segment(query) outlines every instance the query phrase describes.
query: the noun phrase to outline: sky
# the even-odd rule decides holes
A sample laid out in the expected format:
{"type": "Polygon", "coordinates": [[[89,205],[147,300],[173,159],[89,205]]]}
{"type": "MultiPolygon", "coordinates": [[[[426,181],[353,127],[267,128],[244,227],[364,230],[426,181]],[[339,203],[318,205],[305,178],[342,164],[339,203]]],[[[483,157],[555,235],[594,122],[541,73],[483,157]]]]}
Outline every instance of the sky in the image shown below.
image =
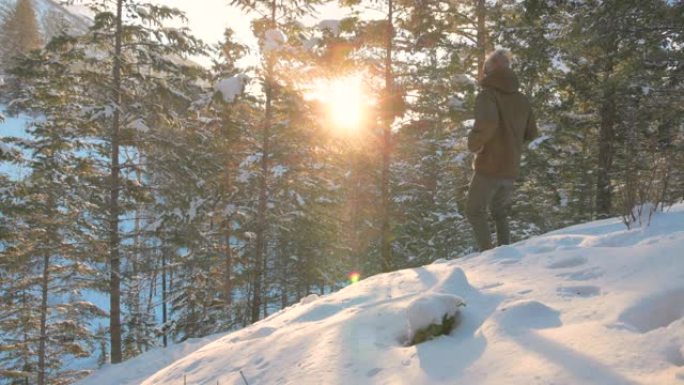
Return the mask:
{"type": "Polygon", "coordinates": [[[223,33],[227,27],[234,29],[237,33],[241,40],[248,40],[252,37],[250,29],[250,25],[251,17],[247,17],[238,9],[229,5],[229,0],[158,0],[159,3],[169,6],[177,8],[185,12],[188,18],[188,25],[195,35],[208,43],[213,44],[218,42],[222,37],[223,33]]]}
{"type": "MultiPolygon", "coordinates": [[[[230,0],[157,0],[158,3],[177,8],[185,12],[188,19],[187,25],[196,37],[211,45],[218,43],[222,39],[225,28],[230,27],[236,32],[236,37],[241,43],[249,45],[254,48],[254,38],[252,34],[250,24],[253,16],[247,15],[237,8],[229,5],[230,0]]],[[[319,8],[318,14],[305,20],[305,24],[312,25],[318,20],[343,18],[346,12],[333,3],[319,8]]],[[[202,64],[209,65],[209,58],[196,58],[202,64]]]]}

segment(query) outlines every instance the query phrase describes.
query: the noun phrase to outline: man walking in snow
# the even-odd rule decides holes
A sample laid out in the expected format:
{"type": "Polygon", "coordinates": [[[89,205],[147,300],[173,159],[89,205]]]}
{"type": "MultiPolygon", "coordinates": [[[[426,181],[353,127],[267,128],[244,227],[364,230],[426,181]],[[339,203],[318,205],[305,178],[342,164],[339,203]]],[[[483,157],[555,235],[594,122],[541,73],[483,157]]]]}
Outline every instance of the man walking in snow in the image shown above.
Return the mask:
{"type": "Polygon", "coordinates": [[[472,226],[479,249],[483,251],[494,247],[488,222],[487,208],[489,208],[495,221],[498,245],[510,244],[510,233],[508,221],[508,211],[510,206],[514,183],[519,174],[520,161],[524,143],[533,140],[538,134],[536,124],[529,100],[519,90],[519,83],[517,77],[510,68],[509,52],[503,50],[497,50],[487,57],[484,67],[484,74],[480,82],[481,89],[476,100],[474,126],[468,136],[468,149],[476,155],[473,163],[474,173],[468,193],[466,215],[472,226]]]}

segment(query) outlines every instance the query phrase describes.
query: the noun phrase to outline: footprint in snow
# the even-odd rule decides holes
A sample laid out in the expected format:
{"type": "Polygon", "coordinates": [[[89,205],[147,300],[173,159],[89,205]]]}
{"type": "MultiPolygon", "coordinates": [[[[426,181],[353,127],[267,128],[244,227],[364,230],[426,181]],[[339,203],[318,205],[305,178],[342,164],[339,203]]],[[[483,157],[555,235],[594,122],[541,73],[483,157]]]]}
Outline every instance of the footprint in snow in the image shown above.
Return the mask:
{"type": "Polygon", "coordinates": [[[494,283],[486,284],[480,287],[479,290],[486,290],[496,288],[501,286],[504,284],[501,282],[496,282],[494,283]]]}
{"type": "Polygon", "coordinates": [[[501,265],[510,265],[515,264],[520,262],[520,260],[518,259],[502,259],[497,261],[497,263],[501,265]]]}
{"type": "Polygon", "coordinates": [[[684,287],[680,287],[672,290],[667,290],[651,296],[642,299],[622,312],[618,319],[624,324],[642,333],[646,333],[659,328],[666,327],[684,317],[684,287]]]}
{"type": "Polygon", "coordinates": [[[584,236],[574,235],[565,235],[561,236],[548,236],[531,241],[526,242],[523,246],[527,251],[534,254],[538,254],[550,252],[558,250],[569,250],[578,248],[578,246],[585,238],[584,236]]]}
{"type": "Polygon", "coordinates": [[[580,266],[588,262],[587,257],[578,256],[574,256],[576,257],[571,257],[563,258],[553,262],[549,263],[546,267],[550,269],[559,269],[575,267],[580,266]]]}
{"type": "Polygon", "coordinates": [[[270,363],[267,361],[265,361],[263,357],[259,357],[253,360],[253,364],[258,370],[262,370],[267,367],[268,367],[270,363]]]}
{"type": "Polygon", "coordinates": [[[684,345],[680,346],[677,344],[670,344],[663,352],[666,360],[673,365],[679,367],[684,367],[684,345]]]}
{"type": "Polygon", "coordinates": [[[293,322],[311,322],[320,321],[324,319],[328,318],[334,315],[343,310],[343,307],[337,305],[327,304],[322,304],[318,305],[314,305],[304,313],[294,319],[293,322]]]}
{"type": "Polygon", "coordinates": [[[269,336],[274,333],[276,329],[272,327],[263,327],[256,330],[243,338],[242,339],[243,341],[246,340],[256,339],[265,337],[269,336]]]}
{"type": "Polygon", "coordinates": [[[601,294],[601,290],[600,287],[594,286],[564,286],[557,289],[558,294],[563,297],[582,297],[586,298],[596,296],[601,294]]]}
{"type": "Polygon", "coordinates": [[[505,261],[508,263],[512,263],[519,260],[524,257],[524,253],[514,247],[505,245],[495,248],[491,253],[492,258],[503,260],[501,262],[505,261]]]}
{"type": "Polygon", "coordinates": [[[604,275],[602,270],[598,268],[591,268],[587,269],[578,271],[562,273],[557,275],[557,277],[564,278],[571,281],[584,281],[593,279],[598,278],[604,275]]]}

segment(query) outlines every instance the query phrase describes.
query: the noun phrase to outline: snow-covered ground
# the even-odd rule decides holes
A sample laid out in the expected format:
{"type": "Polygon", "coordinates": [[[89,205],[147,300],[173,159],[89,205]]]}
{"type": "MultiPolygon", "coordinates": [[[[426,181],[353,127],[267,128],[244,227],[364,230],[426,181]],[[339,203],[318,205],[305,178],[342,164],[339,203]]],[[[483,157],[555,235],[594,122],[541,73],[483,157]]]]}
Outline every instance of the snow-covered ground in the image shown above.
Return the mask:
{"type": "Polygon", "coordinates": [[[156,350],[117,366],[107,367],[82,381],[80,385],[184,384],[258,385],[269,384],[498,384],[684,384],[684,205],[675,206],[667,213],[658,215],[650,227],[628,231],[618,218],[566,228],[510,246],[452,261],[440,261],[428,266],[370,277],[331,295],[318,298],[313,296],[239,332],[210,337],[168,350],[156,350]],[[432,297],[439,302],[458,295],[468,305],[461,309],[461,323],[451,334],[416,346],[405,346],[409,331],[408,320],[421,316],[406,309],[441,309],[437,306],[411,306],[419,301],[430,303],[432,297]]]}

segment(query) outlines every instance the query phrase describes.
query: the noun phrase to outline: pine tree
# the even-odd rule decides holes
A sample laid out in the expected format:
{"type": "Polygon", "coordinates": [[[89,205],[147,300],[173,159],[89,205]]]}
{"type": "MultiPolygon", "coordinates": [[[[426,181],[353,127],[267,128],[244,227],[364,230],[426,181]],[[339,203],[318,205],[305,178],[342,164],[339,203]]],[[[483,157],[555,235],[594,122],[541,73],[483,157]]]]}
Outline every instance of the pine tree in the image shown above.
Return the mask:
{"type": "Polygon", "coordinates": [[[676,39],[677,33],[671,18],[677,13],[671,3],[657,2],[602,2],[593,5],[571,3],[556,5],[539,2],[522,3],[507,8],[509,12],[496,17],[504,25],[494,30],[507,32],[498,36],[499,40],[518,54],[516,70],[520,72],[524,88],[534,99],[533,103],[542,119],[543,138],[527,156],[523,186],[519,190],[522,195],[515,207],[518,214],[527,216],[538,228],[532,232],[545,231],[605,215],[607,203],[613,208],[607,211],[611,215],[624,210],[624,179],[630,177],[632,184],[641,178],[631,178],[629,170],[635,171],[634,163],[648,166],[658,163],[664,166],[662,175],[669,175],[667,163],[643,158],[648,153],[665,153],[662,147],[657,151],[653,135],[643,130],[647,125],[676,127],[670,107],[672,90],[655,79],[672,79],[673,73],[663,62],[671,60],[673,52],[664,40],[676,39]],[[645,99],[644,91],[654,103],[636,102],[645,99]],[[655,118],[653,107],[665,119],[655,118]],[[618,44],[618,48],[605,47],[612,42],[618,44]],[[601,139],[601,132],[606,138],[611,137],[610,143],[601,139]]]}
{"type": "Polygon", "coordinates": [[[123,358],[122,351],[121,308],[120,302],[121,280],[121,265],[120,215],[119,196],[121,187],[120,178],[120,142],[122,99],[122,91],[123,33],[123,0],[116,0],[116,14],[113,27],[114,43],[113,53],[111,93],[112,113],[111,132],[109,136],[110,146],[110,178],[108,188],[110,195],[107,203],[108,207],[109,225],[108,233],[109,241],[109,264],[110,328],[111,362],[115,364],[121,362],[123,358]]]}
{"type": "Polygon", "coordinates": [[[252,272],[250,314],[252,323],[258,321],[262,315],[266,315],[267,306],[264,276],[269,254],[269,202],[272,198],[272,181],[270,177],[274,167],[283,167],[274,163],[273,155],[278,153],[276,136],[289,125],[281,117],[280,110],[289,102],[293,101],[279,83],[283,80],[277,76],[276,68],[285,51],[283,46],[287,37],[282,29],[290,22],[292,17],[298,17],[310,13],[317,1],[300,1],[279,3],[271,0],[255,2],[236,0],[231,3],[246,10],[254,11],[267,16],[254,22],[255,33],[259,38],[263,60],[258,75],[262,82],[263,94],[263,120],[257,124],[259,135],[254,155],[258,156],[258,167],[254,171],[258,175],[257,190],[257,201],[254,210],[254,220],[252,229],[254,233],[254,256],[252,272]]]}
{"type": "Polygon", "coordinates": [[[397,262],[409,266],[427,263],[438,258],[455,258],[467,252],[472,244],[470,227],[462,214],[471,173],[470,155],[465,142],[476,90],[475,81],[480,74],[484,51],[491,46],[486,20],[491,7],[484,8],[484,2],[474,1],[460,3],[440,2],[403,5],[407,7],[406,16],[399,21],[407,54],[404,87],[414,97],[406,99],[408,114],[411,118],[397,134],[398,160],[396,164],[395,199],[401,203],[403,214],[397,216],[397,262]]]}
{"type": "Polygon", "coordinates": [[[87,146],[79,128],[87,125],[79,116],[79,106],[83,99],[84,91],[70,65],[80,57],[80,52],[71,48],[75,40],[63,36],[51,42],[44,51],[39,51],[19,60],[13,75],[25,85],[14,97],[18,102],[14,104],[14,108],[46,117],[34,121],[29,129],[30,139],[16,138],[16,144],[31,155],[24,165],[32,172],[26,179],[15,184],[13,199],[17,202],[14,213],[21,219],[16,229],[19,237],[13,247],[7,249],[9,258],[19,263],[16,290],[25,293],[20,304],[33,308],[25,310],[25,315],[32,318],[7,329],[11,333],[21,326],[22,344],[9,349],[25,348],[35,352],[35,361],[25,361],[22,365],[24,374],[41,385],[62,383],[82,377],[86,372],[62,369],[64,362],[70,359],[88,357],[92,353],[95,338],[90,328],[91,319],[106,315],[101,309],[83,299],[83,291],[96,289],[93,283],[97,281],[97,260],[89,258],[93,251],[86,246],[92,244],[89,234],[81,225],[85,222],[82,183],[88,178],[92,162],[80,152],[87,146]]]}
{"type": "Polygon", "coordinates": [[[465,131],[462,125],[453,123],[464,119],[463,101],[458,95],[464,96],[473,91],[471,82],[455,83],[460,92],[450,96],[453,85],[439,80],[452,77],[449,68],[442,67],[433,58],[431,70],[423,69],[414,75],[415,86],[421,93],[409,106],[416,116],[398,135],[396,172],[397,176],[395,200],[403,207],[402,216],[398,216],[397,239],[398,261],[407,266],[423,265],[439,258],[454,258],[462,255],[472,244],[469,225],[465,221],[458,203],[463,204],[470,171],[466,159],[467,151],[462,144],[465,131]]]}
{"type": "MultiPolygon", "coordinates": [[[[92,161],[83,196],[86,205],[85,220],[78,223],[89,230],[93,245],[98,245],[94,254],[102,257],[107,253],[110,299],[110,340],[112,362],[119,362],[124,354],[135,355],[150,345],[149,334],[152,308],[148,305],[143,313],[140,306],[133,315],[121,314],[121,299],[135,305],[140,301],[140,283],[138,274],[129,275],[128,267],[132,266],[133,272],[139,272],[140,267],[135,258],[131,258],[130,264],[121,263],[121,257],[128,250],[139,254],[142,243],[130,242],[140,234],[132,234],[128,224],[137,221],[134,217],[136,210],[148,197],[143,187],[146,182],[143,165],[135,162],[147,147],[166,139],[163,130],[178,123],[175,117],[186,110],[192,99],[191,93],[197,88],[196,80],[201,71],[183,59],[185,55],[201,52],[203,46],[188,34],[187,30],[163,27],[163,20],[182,17],[181,12],[168,8],[143,4],[127,5],[127,12],[135,14],[138,21],[127,24],[106,9],[95,7],[97,14],[91,30],[81,38],[69,40],[65,45],[81,52],[66,63],[57,62],[78,77],[82,99],[64,99],[65,118],[79,119],[79,139],[92,161]],[[128,286],[131,281],[133,289],[122,297],[120,288],[128,286]],[[133,342],[127,346],[132,350],[123,352],[123,339],[133,342]],[[105,72],[103,68],[116,69],[105,72]],[[128,323],[122,326],[122,318],[128,323]]],[[[24,108],[43,114],[47,112],[44,107],[29,100],[24,108]]],[[[54,73],[46,73],[47,78],[58,76],[54,73]]],[[[27,82],[36,81],[26,77],[27,82]]]]}
{"type": "MultiPolygon", "coordinates": [[[[415,3],[398,1],[391,4],[393,38],[388,40],[387,33],[390,7],[384,7],[388,17],[383,23],[368,22],[360,28],[366,30],[367,40],[359,43],[382,52],[383,58],[376,57],[376,68],[383,64],[382,80],[385,84],[378,118],[380,126],[387,128],[388,118],[392,129],[380,131],[380,200],[388,199],[386,207],[395,202],[402,210],[383,210],[380,220],[381,233],[380,256],[386,269],[390,266],[399,267],[435,259],[440,255],[457,256],[467,249],[470,237],[467,224],[459,213],[459,204],[463,204],[470,171],[463,139],[467,132],[463,122],[469,118],[467,111],[472,107],[474,91],[473,82],[477,75],[486,46],[490,45],[483,12],[491,12],[489,8],[477,8],[484,2],[425,2],[415,3]],[[395,71],[402,76],[392,79],[393,90],[388,93],[388,74],[395,71]],[[395,159],[388,158],[386,149],[397,154],[395,159]],[[391,239],[392,247],[387,247],[386,239],[391,239]],[[390,232],[382,235],[382,228],[390,232]]],[[[374,67],[370,72],[378,73],[374,67]]]]}
{"type": "Polygon", "coordinates": [[[244,134],[249,124],[256,119],[257,110],[252,99],[240,95],[246,78],[235,69],[235,63],[247,50],[232,40],[232,32],[226,31],[226,40],[219,49],[221,58],[207,76],[209,86],[203,88],[193,96],[191,111],[173,131],[174,140],[161,142],[148,153],[148,174],[155,191],[155,202],[150,211],[155,213],[156,220],[148,227],[160,244],[164,258],[160,274],[167,288],[163,294],[165,303],[169,303],[171,311],[162,328],[163,333],[182,340],[232,328],[245,323],[243,295],[237,291],[246,281],[243,272],[247,270],[242,254],[244,208],[238,182],[239,166],[246,145],[244,134]],[[215,89],[213,85],[234,82],[235,89],[225,89],[225,94],[215,89]],[[174,281],[166,279],[171,273],[174,281]]]}
{"type": "Polygon", "coordinates": [[[380,119],[382,128],[381,151],[382,156],[381,177],[381,205],[382,205],[380,250],[381,254],[381,265],[384,272],[393,269],[392,254],[391,203],[390,180],[392,141],[392,126],[398,115],[402,115],[397,109],[397,104],[401,103],[401,96],[395,86],[393,62],[393,54],[395,33],[394,18],[394,0],[387,0],[387,14],[384,49],[385,57],[383,70],[384,74],[384,88],[381,107],[381,114],[380,119]]]}
{"type": "Polygon", "coordinates": [[[93,52],[107,52],[112,61],[104,61],[98,57],[88,57],[83,75],[91,81],[98,96],[87,110],[91,120],[97,124],[94,135],[107,145],[98,148],[99,155],[109,162],[100,164],[103,174],[96,182],[108,195],[97,197],[100,210],[98,218],[109,218],[97,224],[100,235],[108,239],[111,350],[111,359],[113,363],[123,360],[123,335],[126,331],[122,329],[121,298],[122,279],[126,278],[127,272],[122,270],[121,258],[135,234],[121,234],[122,223],[133,223],[136,210],[147,198],[137,179],[144,171],[143,165],[135,162],[145,150],[145,144],[157,138],[163,138],[163,130],[173,124],[177,109],[182,109],[193,99],[188,93],[193,88],[192,81],[198,73],[184,59],[185,55],[200,53],[203,47],[183,29],[164,27],[164,21],[184,17],[178,10],[144,3],[130,4],[116,1],[116,15],[94,5],[94,10],[98,12],[91,30],[84,38],[84,42],[91,42],[93,52]],[[121,19],[124,11],[136,18],[126,23],[121,19]],[[102,73],[101,68],[111,68],[111,74],[102,73]]]}

